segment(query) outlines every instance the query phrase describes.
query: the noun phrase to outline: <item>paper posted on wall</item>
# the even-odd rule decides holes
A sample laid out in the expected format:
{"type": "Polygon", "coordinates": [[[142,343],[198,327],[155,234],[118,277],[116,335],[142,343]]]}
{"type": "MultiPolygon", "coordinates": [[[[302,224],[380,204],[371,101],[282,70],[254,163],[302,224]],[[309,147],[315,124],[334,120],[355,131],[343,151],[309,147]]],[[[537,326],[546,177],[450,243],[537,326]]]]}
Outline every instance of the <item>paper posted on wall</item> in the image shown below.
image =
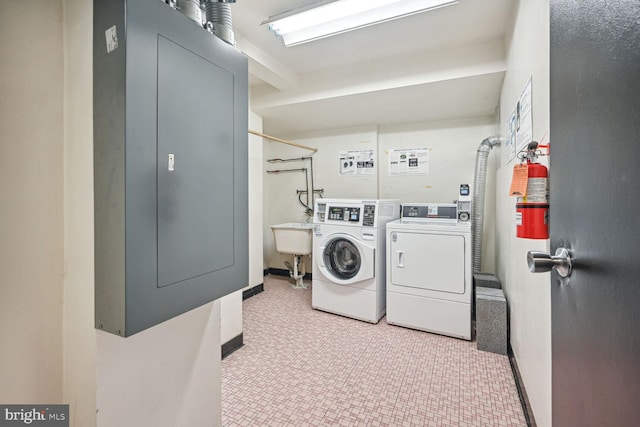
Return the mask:
{"type": "Polygon", "coordinates": [[[339,171],[340,175],[375,175],[375,157],[374,150],[363,150],[343,151],[339,152],[339,171]]]}
{"type": "Polygon", "coordinates": [[[430,175],[430,154],[431,148],[414,148],[412,149],[395,149],[389,151],[389,159],[388,172],[389,176],[410,175],[430,175]]]}

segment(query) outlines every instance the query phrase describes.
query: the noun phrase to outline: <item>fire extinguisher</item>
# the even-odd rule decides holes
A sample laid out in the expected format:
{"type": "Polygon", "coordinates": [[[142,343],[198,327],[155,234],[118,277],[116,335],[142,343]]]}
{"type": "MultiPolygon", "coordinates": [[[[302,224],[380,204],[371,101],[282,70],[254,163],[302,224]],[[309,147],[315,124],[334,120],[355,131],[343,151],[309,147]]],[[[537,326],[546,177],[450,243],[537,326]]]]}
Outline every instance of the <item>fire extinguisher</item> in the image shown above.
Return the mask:
{"type": "Polygon", "coordinates": [[[518,197],[516,204],[516,212],[517,238],[540,239],[549,239],[549,223],[548,219],[549,211],[548,182],[548,168],[536,161],[541,154],[538,148],[549,148],[549,145],[543,146],[534,141],[528,145],[526,154],[522,159],[526,158],[527,168],[527,189],[524,197],[518,197]]]}

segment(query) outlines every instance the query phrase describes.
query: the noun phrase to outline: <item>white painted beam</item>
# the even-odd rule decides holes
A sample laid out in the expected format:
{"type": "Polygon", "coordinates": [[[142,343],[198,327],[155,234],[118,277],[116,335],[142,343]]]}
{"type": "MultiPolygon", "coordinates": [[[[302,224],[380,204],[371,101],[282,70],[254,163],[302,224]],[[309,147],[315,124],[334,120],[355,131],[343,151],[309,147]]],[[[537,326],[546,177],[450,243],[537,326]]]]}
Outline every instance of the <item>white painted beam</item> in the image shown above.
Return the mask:
{"type": "Polygon", "coordinates": [[[383,62],[369,62],[343,68],[337,68],[327,71],[301,76],[300,86],[277,91],[267,87],[256,88],[252,92],[252,109],[258,113],[271,108],[374,92],[449,81],[469,77],[473,77],[503,72],[507,69],[502,41],[497,40],[481,44],[454,49],[441,50],[436,52],[421,52],[409,57],[405,55],[394,59],[387,59],[383,62]]]}
{"type": "Polygon", "coordinates": [[[240,35],[235,33],[237,48],[245,54],[249,60],[249,73],[272,86],[278,90],[289,89],[297,87],[299,82],[298,75],[290,69],[279,62],[275,59],[240,35]]]}

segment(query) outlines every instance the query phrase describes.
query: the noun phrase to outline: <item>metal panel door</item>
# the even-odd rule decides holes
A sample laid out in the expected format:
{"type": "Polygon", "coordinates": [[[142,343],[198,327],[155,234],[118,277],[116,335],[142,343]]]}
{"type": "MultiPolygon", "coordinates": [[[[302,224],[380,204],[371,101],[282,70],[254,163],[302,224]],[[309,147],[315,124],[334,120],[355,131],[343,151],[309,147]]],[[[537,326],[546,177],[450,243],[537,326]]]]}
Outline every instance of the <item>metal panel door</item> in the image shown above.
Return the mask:
{"type": "Polygon", "coordinates": [[[248,73],[246,57],[164,2],[153,0],[94,0],[94,161],[96,308],[96,328],[123,336],[128,336],[245,287],[248,282],[248,132],[248,73]],[[112,38],[105,39],[105,29],[112,38]]]}
{"type": "Polygon", "coordinates": [[[158,287],[166,286],[209,273],[232,265],[234,241],[233,228],[234,186],[232,181],[234,146],[228,142],[233,140],[233,107],[234,99],[233,74],[159,34],[158,39],[158,137],[157,141],[158,169],[157,229],[158,241],[158,287]]]}
{"type": "Polygon", "coordinates": [[[638,424],[640,417],[640,264],[640,239],[638,235],[640,228],[640,168],[637,161],[640,131],[640,3],[636,0],[604,1],[600,0],[551,0],[551,109],[550,224],[552,254],[559,247],[569,248],[574,258],[574,272],[566,279],[561,279],[556,271],[551,276],[552,322],[552,415],[554,426],[629,426],[638,424]]]}
{"type": "Polygon", "coordinates": [[[391,233],[390,255],[391,281],[393,285],[458,294],[465,294],[465,245],[464,236],[431,233],[425,232],[411,231],[409,232],[395,232],[391,233]]]}

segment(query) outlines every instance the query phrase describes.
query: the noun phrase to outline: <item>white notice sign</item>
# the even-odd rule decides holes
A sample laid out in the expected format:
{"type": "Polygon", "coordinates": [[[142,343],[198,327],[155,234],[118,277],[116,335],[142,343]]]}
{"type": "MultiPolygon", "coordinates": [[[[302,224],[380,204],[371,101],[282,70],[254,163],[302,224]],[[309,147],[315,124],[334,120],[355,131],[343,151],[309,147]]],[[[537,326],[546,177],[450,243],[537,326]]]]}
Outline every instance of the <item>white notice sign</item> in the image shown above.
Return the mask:
{"type": "Polygon", "coordinates": [[[339,152],[339,171],[340,175],[375,175],[375,169],[374,150],[370,149],[371,150],[363,150],[343,151],[339,152]]]}
{"type": "Polygon", "coordinates": [[[506,127],[506,131],[507,133],[505,141],[505,146],[504,155],[506,163],[510,162],[511,160],[515,158],[516,152],[516,138],[517,116],[515,108],[514,110],[507,120],[506,127]]]}
{"type": "Polygon", "coordinates": [[[430,154],[431,148],[414,148],[412,149],[395,149],[389,151],[389,159],[388,172],[389,176],[410,175],[430,175],[430,154]]]}
{"type": "Polygon", "coordinates": [[[520,152],[522,150],[532,141],[533,137],[532,106],[532,81],[530,77],[526,85],[516,106],[516,152],[520,152]]]}

